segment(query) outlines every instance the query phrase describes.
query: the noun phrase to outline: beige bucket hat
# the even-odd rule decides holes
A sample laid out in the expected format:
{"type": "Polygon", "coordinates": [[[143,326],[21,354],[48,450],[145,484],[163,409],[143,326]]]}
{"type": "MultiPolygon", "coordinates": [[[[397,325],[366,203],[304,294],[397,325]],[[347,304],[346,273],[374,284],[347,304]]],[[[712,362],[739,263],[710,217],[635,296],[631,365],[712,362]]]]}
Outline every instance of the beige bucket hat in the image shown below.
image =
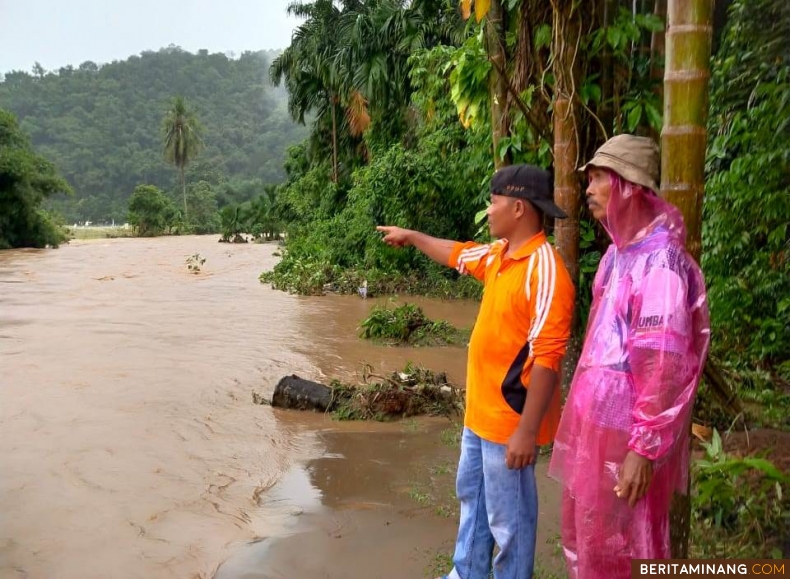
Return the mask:
{"type": "Polygon", "coordinates": [[[660,157],[659,149],[655,141],[647,137],[641,137],[627,134],[623,134],[612,137],[597,150],[590,161],[577,170],[585,173],[591,166],[609,169],[631,182],[647,187],[657,194],[659,193],[660,157]]]}

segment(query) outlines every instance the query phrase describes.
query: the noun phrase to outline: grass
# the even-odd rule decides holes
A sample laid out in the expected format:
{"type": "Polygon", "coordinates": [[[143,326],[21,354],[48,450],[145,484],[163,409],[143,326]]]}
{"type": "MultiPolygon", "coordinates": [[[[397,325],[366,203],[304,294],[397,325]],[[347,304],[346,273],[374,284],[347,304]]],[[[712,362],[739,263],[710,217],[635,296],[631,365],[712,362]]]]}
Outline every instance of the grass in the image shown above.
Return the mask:
{"type": "Polygon", "coordinates": [[[460,448],[461,439],[463,430],[463,425],[460,423],[455,423],[451,426],[443,430],[440,435],[440,439],[443,444],[451,448],[460,448]]]}
{"type": "Polygon", "coordinates": [[[413,418],[404,420],[403,425],[403,430],[408,433],[414,434],[423,432],[427,431],[425,425],[421,423],[417,420],[413,418]]]}
{"type": "Polygon", "coordinates": [[[79,227],[75,228],[71,227],[65,228],[70,239],[83,240],[115,238],[122,238],[135,237],[134,231],[130,228],[127,229],[122,226],[92,227],[79,227]]]}
{"type": "Polygon", "coordinates": [[[455,491],[455,479],[457,464],[457,459],[445,458],[427,468],[427,473],[417,475],[418,482],[412,482],[407,492],[409,498],[422,507],[429,507],[437,517],[458,519],[459,513],[459,506],[455,491]]]}
{"type": "Polygon", "coordinates": [[[448,461],[432,466],[430,470],[431,475],[435,476],[439,476],[446,475],[452,472],[455,464],[448,461]]]}
{"type": "Polygon", "coordinates": [[[428,505],[431,501],[431,497],[428,493],[424,491],[419,483],[413,483],[409,491],[409,497],[416,502],[422,506],[428,505]]]}
{"type": "Polygon", "coordinates": [[[453,510],[444,505],[438,505],[435,509],[436,515],[445,518],[450,518],[453,514],[453,510]]]}
{"type": "Polygon", "coordinates": [[[567,575],[565,572],[561,573],[544,569],[540,562],[537,561],[535,562],[533,579],[567,579],[567,575]]]}
{"type": "Polygon", "coordinates": [[[445,553],[437,553],[426,570],[426,577],[434,578],[446,575],[451,570],[453,566],[452,556],[445,553]]]}

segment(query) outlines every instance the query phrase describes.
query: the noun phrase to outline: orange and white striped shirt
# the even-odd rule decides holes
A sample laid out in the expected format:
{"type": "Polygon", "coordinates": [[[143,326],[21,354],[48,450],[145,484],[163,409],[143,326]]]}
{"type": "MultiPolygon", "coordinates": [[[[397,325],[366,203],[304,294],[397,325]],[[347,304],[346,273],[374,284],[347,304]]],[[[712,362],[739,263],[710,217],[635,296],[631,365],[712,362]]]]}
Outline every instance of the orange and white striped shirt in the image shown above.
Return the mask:
{"type": "MultiPolygon", "coordinates": [[[[516,429],[527,396],[531,369],[535,364],[558,371],[570,336],[575,294],[572,282],[560,255],[541,232],[506,257],[509,242],[502,240],[486,245],[471,242],[455,244],[448,265],[485,282],[485,290],[469,346],[467,379],[465,426],[485,440],[505,444],[516,429]]],[[[541,424],[537,437],[537,444],[547,444],[553,440],[559,422],[561,406],[560,388],[557,388],[541,424]]]]}

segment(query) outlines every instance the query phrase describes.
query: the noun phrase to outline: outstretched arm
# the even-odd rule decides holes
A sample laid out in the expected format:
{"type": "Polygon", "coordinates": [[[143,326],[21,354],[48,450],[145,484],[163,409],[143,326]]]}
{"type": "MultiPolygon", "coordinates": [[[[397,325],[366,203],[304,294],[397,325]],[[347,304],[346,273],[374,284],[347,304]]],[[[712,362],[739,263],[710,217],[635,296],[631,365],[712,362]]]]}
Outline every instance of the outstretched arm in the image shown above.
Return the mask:
{"type": "Polygon", "coordinates": [[[447,266],[456,241],[437,238],[417,231],[391,226],[378,226],[377,230],[384,233],[383,241],[389,245],[395,247],[402,247],[413,246],[439,264],[447,266]]]}

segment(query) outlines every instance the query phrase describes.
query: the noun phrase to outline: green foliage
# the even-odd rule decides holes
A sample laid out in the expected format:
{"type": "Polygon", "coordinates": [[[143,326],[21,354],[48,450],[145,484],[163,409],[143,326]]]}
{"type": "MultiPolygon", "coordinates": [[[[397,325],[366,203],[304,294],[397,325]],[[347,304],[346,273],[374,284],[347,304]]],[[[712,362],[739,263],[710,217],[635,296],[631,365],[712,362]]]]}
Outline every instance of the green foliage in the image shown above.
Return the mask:
{"type": "Polygon", "coordinates": [[[215,233],[220,231],[220,220],[215,192],[211,184],[204,181],[200,181],[187,187],[186,201],[189,208],[188,219],[190,230],[197,234],[215,233]]]}
{"type": "Polygon", "coordinates": [[[128,218],[129,223],[135,227],[139,236],[155,236],[160,235],[168,229],[175,219],[176,211],[174,204],[163,192],[153,185],[139,185],[135,189],[129,201],[128,218]]]}
{"type": "MultiPolygon", "coordinates": [[[[246,52],[235,58],[203,51],[194,54],[172,47],[99,66],[91,62],[34,75],[19,71],[7,72],[0,84],[0,103],[19,117],[22,128],[29,133],[36,150],[53,161],[76,192],[73,198],[52,200],[54,205],[70,223],[89,220],[95,223],[124,220],[130,193],[138,184],[148,183],[167,191],[177,188],[178,178],[162,157],[161,122],[173,94],[181,94],[190,103],[204,126],[203,139],[206,146],[198,162],[189,169],[195,179],[209,180],[198,174],[199,165],[210,167],[229,181],[240,183],[258,178],[262,183],[277,183],[285,176],[282,167],[285,149],[305,137],[306,131],[291,121],[286,110],[286,93],[270,86],[265,71],[275,52],[246,52]]],[[[238,203],[249,201],[248,197],[227,200],[238,203]]],[[[226,199],[217,199],[221,207],[226,199]]]]}
{"type": "Polygon", "coordinates": [[[719,432],[714,431],[712,442],[705,444],[705,458],[695,461],[693,471],[695,482],[692,498],[693,522],[692,546],[696,556],[708,558],[781,558],[781,547],[790,537],[790,498],[787,494],[790,477],[778,470],[774,464],[764,458],[754,457],[737,458],[724,452],[719,432]]]}
{"type": "Polygon", "coordinates": [[[183,97],[177,96],[173,100],[163,120],[162,127],[164,139],[164,155],[166,161],[180,169],[186,167],[202,149],[204,144],[200,136],[202,128],[193,110],[188,107],[183,97]]]}
{"type": "Polygon", "coordinates": [[[465,344],[469,338],[469,332],[457,329],[444,320],[434,321],[426,316],[420,307],[408,303],[391,308],[385,305],[373,307],[369,316],[360,323],[360,338],[371,339],[394,345],[403,344],[420,346],[433,345],[465,344]]]}
{"type": "Polygon", "coordinates": [[[220,228],[222,235],[220,242],[226,242],[243,243],[247,241],[243,236],[247,229],[246,218],[245,212],[241,206],[236,205],[230,206],[230,205],[223,208],[220,214],[220,228]]]}
{"type": "MultiPolygon", "coordinates": [[[[447,99],[447,80],[435,72],[442,66],[441,49],[436,52],[419,52],[412,59],[412,83],[416,90],[413,96],[416,117],[408,139],[377,149],[370,163],[354,172],[350,188],[345,193],[328,182],[327,173],[319,164],[299,175],[296,167],[304,171],[304,164],[298,162],[300,151],[292,151],[293,180],[278,196],[279,213],[290,222],[287,251],[275,274],[297,273],[302,281],[306,270],[325,272],[309,279],[320,284],[335,284],[335,276],[325,274],[337,267],[359,271],[361,275],[354,283],[368,280],[371,295],[384,291],[378,273],[399,278],[403,282],[394,284],[409,292],[422,288],[433,294],[480,295],[479,283],[465,280],[456,291],[449,287],[457,275],[431,262],[414,250],[397,251],[383,244],[374,226],[387,223],[422,230],[440,237],[471,239],[475,235],[474,213],[484,206],[491,164],[490,145],[486,131],[466,131],[457,123],[454,107],[447,99]]],[[[346,289],[355,293],[359,283],[346,289]]],[[[321,292],[321,285],[311,284],[313,288],[321,292]]]]}
{"type": "Polygon", "coordinates": [[[425,230],[435,235],[468,238],[474,234],[473,216],[486,184],[480,182],[490,163],[489,144],[479,135],[464,135],[447,100],[444,74],[435,75],[435,63],[414,64],[413,54],[423,54],[443,40],[458,38],[463,27],[453,3],[422,0],[405,5],[397,3],[340,4],[320,1],[294,8],[307,18],[289,47],[270,69],[275,81],[284,80],[288,88],[291,111],[300,121],[311,111],[315,116],[311,140],[290,150],[286,164],[288,182],[278,189],[273,214],[283,222],[288,235],[283,259],[274,271],[262,277],[278,288],[313,294],[329,290],[355,293],[366,279],[371,295],[384,290],[427,291],[433,294],[479,294],[479,287],[465,283],[454,291],[451,281],[457,277],[412,251],[398,252],[385,247],[374,226],[387,222],[425,230]],[[333,183],[333,151],[326,138],[337,132],[340,178],[333,183]],[[330,120],[333,109],[337,119],[337,130],[330,120]],[[358,133],[367,115],[370,123],[358,133]],[[468,147],[476,138],[478,147],[468,147]]]}
{"type": "Polygon", "coordinates": [[[489,105],[489,77],[492,67],[486,53],[483,29],[481,28],[478,34],[467,39],[462,46],[457,49],[449,51],[443,47],[439,49],[446,53],[447,59],[447,70],[450,70],[449,81],[451,86],[450,97],[457,109],[460,120],[466,128],[483,119],[488,119],[487,109],[489,105]]]}
{"type": "Polygon", "coordinates": [[[328,292],[344,294],[355,294],[367,282],[367,296],[374,296],[398,294],[431,296],[441,298],[455,298],[480,299],[483,285],[473,278],[450,275],[441,266],[428,264],[425,271],[417,270],[410,272],[395,271],[354,267],[343,267],[302,255],[301,251],[290,249],[294,242],[285,248],[282,259],[273,270],[260,274],[260,282],[269,284],[275,289],[303,295],[321,295],[328,292]]]}
{"type": "Polygon", "coordinates": [[[587,325],[588,317],[592,301],[592,289],[595,276],[602,256],[601,252],[597,247],[595,226],[593,222],[582,219],[580,223],[580,237],[579,284],[577,294],[577,309],[579,316],[577,327],[580,332],[585,332],[587,325]]]}
{"type": "Polygon", "coordinates": [[[451,448],[460,448],[463,432],[463,423],[456,423],[452,426],[445,429],[440,433],[440,439],[443,444],[451,448]]]}
{"type": "Polygon", "coordinates": [[[71,192],[68,184],[58,175],[54,166],[44,158],[34,152],[28,138],[20,128],[16,118],[10,112],[0,109],[0,249],[12,247],[43,247],[47,245],[56,246],[66,239],[63,229],[57,225],[52,216],[42,208],[43,201],[55,194],[62,192],[71,192]]]}
{"type": "Polygon", "coordinates": [[[409,291],[422,287],[434,294],[480,295],[479,284],[466,282],[455,291],[444,291],[456,274],[432,263],[413,249],[402,251],[394,250],[383,244],[375,228],[379,224],[394,224],[425,231],[440,237],[469,239],[475,236],[474,213],[481,206],[487,180],[480,184],[480,176],[486,174],[490,159],[480,144],[481,137],[473,132],[465,133],[459,125],[441,126],[434,124],[437,113],[434,109],[432,120],[425,118],[415,130],[416,141],[408,144],[396,143],[378,153],[368,165],[357,170],[353,175],[351,188],[347,192],[329,182],[324,165],[314,166],[301,175],[294,173],[292,180],[277,194],[277,212],[286,220],[289,237],[283,260],[266,279],[281,288],[302,293],[321,293],[326,285],[339,286],[340,291],[354,293],[366,278],[373,296],[384,289],[379,283],[389,273],[406,282],[394,284],[409,291]],[[355,271],[360,274],[344,281],[340,275],[343,270],[355,271]]]}
{"type": "Polygon", "coordinates": [[[271,64],[270,73],[275,85],[283,81],[289,93],[289,109],[294,119],[304,123],[307,114],[313,113],[310,144],[321,159],[341,174],[337,182],[345,180],[365,160],[367,147],[389,144],[402,136],[408,125],[408,103],[412,92],[408,60],[415,51],[459,38],[464,25],[455,6],[450,0],[418,0],[414,2],[334,2],[330,0],[318,0],[308,3],[293,3],[288,11],[306,20],[295,31],[290,46],[271,64]],[[335,166],[336,155],[340,166],[335,166]]]}
{"type": "Polygon", "coordinates": [[[223,208],[220,213],[220,229],[222,233],[221,242],[247,242],[243,234],[251,235],[255,241],[269,241],[279,239],[282,229],[279,218],[274,214],[274,203],[272,199],[276,189],[272,187],[263,194],[249,202],[241,205],[230,205],[223,208]]]}
{"type": "Polygon", "coordinates": [[[737,370],[757,367],[768,371],[766,383],[790,380],[790,227],[790,143],[787,138],[790,115],[790,63],[786,58],[784,44],[790,32],[790,3],[774,0],[760,0],[756,2],[735,1],[730,9],[730,20],[714,63],[706,192],[704,209],[702,266],[705,272],[712,317],[714,350],[737,370]]]}
{"type": "Polygon", "coordinates": [[[650,43],[650,34],[664,29],[664,22],[654,14],[633,13],[631,8],[620,6],[614,19],[609,25],[595,28],[583,38],[586,60],[600,70],[604,66],[615,66],[614,90],[606,102],[602,100],[604,96],[600,74],[593,68],[585,75],[579,91],[582,102],[598,110],[608,108],[614,108],[614,127],[606,127],[607,131],[618,133],[637,133],[648,128],[660,135],[663,122],[660,94],[657,88],[661,81],[651,78],[651,65],[655,65],[652,60],[655,56],[648,50],[640,50],[640,46],[650,43]],[[611,60],[608,64],[603,58],[611,60]]]}
{"type": "MultiPolygon", "coordinates": [[[[739,397],[746,407],[746,413],[749,423],[756,427],[772,428],[790,431],[790,393],[787,393],[776,387],[771,375],[764,371],[746,369],[741,366],[734,376],[740,387],[739,397]]],[[[779,369],[786,374],[788,369],[779,369]]]]}

